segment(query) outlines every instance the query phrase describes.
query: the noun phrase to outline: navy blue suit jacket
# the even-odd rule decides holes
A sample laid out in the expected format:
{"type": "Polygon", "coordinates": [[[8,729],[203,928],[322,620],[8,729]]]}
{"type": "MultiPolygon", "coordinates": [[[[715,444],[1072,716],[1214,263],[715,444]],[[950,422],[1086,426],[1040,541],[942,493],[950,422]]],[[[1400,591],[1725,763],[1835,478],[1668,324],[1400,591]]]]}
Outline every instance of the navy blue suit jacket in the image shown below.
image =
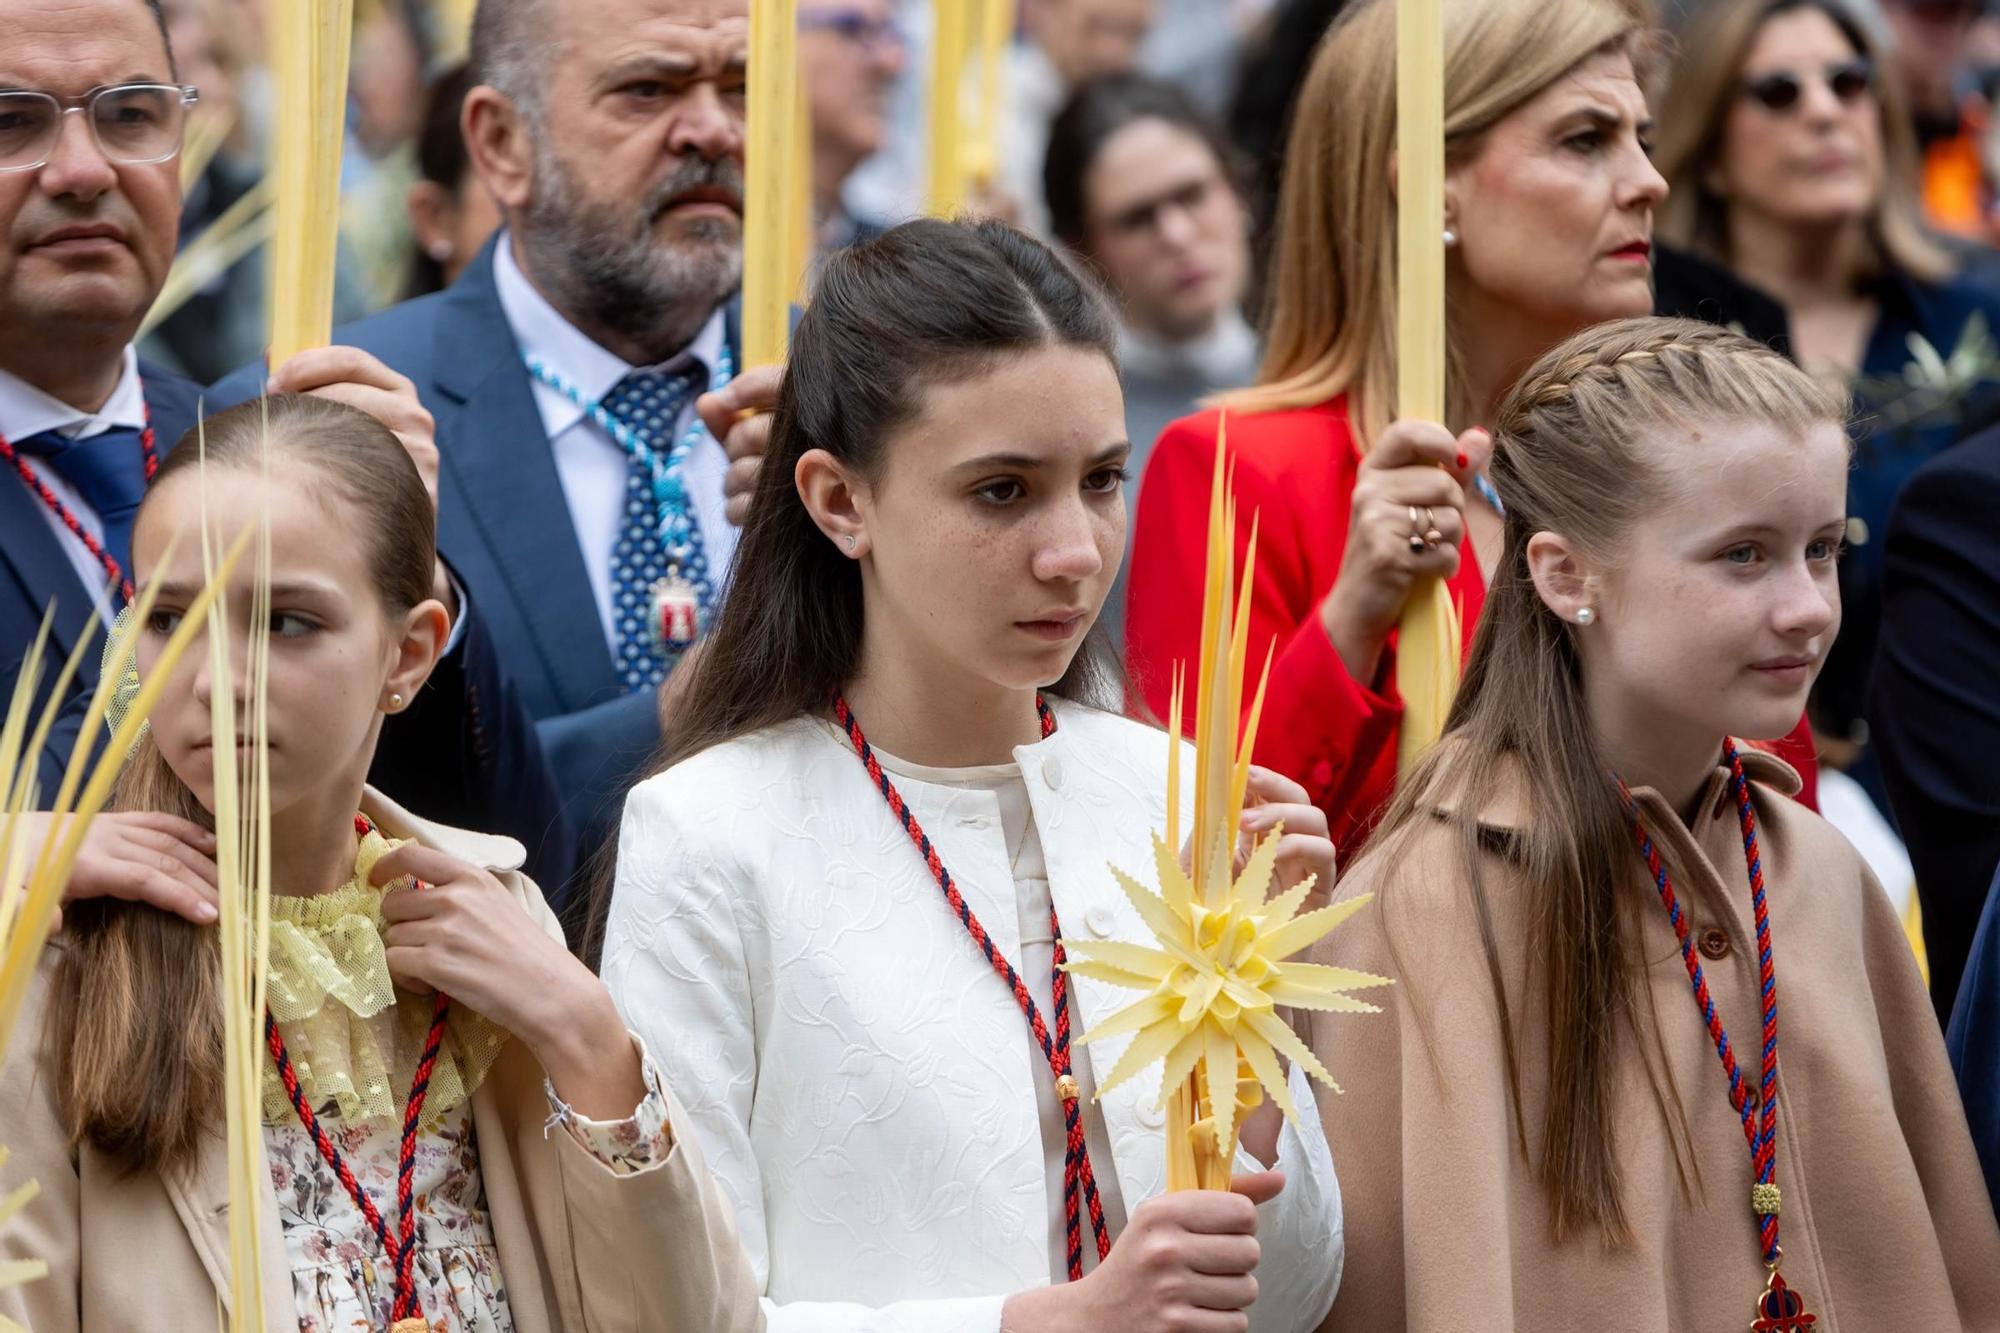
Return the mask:
{"type": "Polygon", "coordinates": [[[1871,734],[1890,801],[1915,869],[1934,999],[1941,1017],[1948,1015],[2000,855],[2000,428],[1947,449],[1915,472],[1896,500],[1882,547],[1883,576],[1880,631],[1869,698],[1871,734]]]}
{"type": "MultiPolygon", "coordinates": [[[[577,843],[525,712],[505,678],[491,637],[469,601],[458,649],[444,659],[410,708],[386,720],[369,780],[405,807],[439,822],[509,834],[529,848],[529,870],[553,897],[558,896],[577,860],[577,843]]],[[[0,700],[9,696],[46,608],[54,609],[45,683],[73,648],[87,625],[92,603],[34,495],[14,478],[0,478],[0,700]]],[[[36,762],[43,799],[51,796],[79,736],[100,672],[101,630],[85,654],[51,736],[36,762]]],[[[141,365],[143,389],[161,454],[169,452],[194,424],[202,407],[200,386],[155,367],[141,365]]]]}
{"type": "MultiPolygon", "coordinates": [[[[411,379],[436,422],[440,456],[440,548],[485,616],[509,674],[534,718],[573,823],[584,833],[586,855],[615,829],[624,793],[660,742],[656,692],[626,693],[608,648],[584,558],[522,356],[499,300],[493,269],[495,238],[448,290],[410,301],[333,333],[335,343],[360,347],[411,379]]],[[[227,401],[241,401],[257,393],[261,374],[255,367],[236,372],[216,388],[227,401]]],[[[730,308],[727,333],[732,350],[741,346],[736,311],[730,308]]]]}
{"type": "MultiPolygon", "coordinates": [[[[79,581],[67,551],[50,525],[41,501],[11,472],[0,480],[0,699],[11,698],[25,659],[46,613],[52,613],[41,688],[35,701],[38,710],[46,700],[52,680],[88,627],[95,599],[79,581]]],[[[36,758],[37,780],[43,802],[51,799],[86,719],[89,699],[100,678],[102,629],[99,625],[90,648],[79,658],[79,669],[44,748],[36,758]]],[[[142,363],[142,384],[160,453],[167,452],[196,419],[198,385],[142,363]]]]}
{"type": "Polygon", "coordinates": [[[2000,1201],[2000,876],[1995,876],[1963,976],[1963,980],[1947,1032],[1947,1044],[1991,1197],[2000,1201]]]}

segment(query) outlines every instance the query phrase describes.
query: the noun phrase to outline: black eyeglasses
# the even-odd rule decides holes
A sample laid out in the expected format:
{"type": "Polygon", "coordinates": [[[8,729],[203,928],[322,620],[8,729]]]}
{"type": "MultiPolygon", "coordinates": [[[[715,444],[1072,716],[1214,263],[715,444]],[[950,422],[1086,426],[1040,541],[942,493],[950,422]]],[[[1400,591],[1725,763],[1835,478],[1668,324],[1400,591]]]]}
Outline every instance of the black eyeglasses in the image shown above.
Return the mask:
{"type": "Polygon", "coordinates": [[[73,112],[85,112],[95,143],[107,161],[125,165],[164,162],[179,154],[188,113],[199,97],[192,86],[156,84],[127,84],[96,88],[80,96],[64,98],[42,91],[0,89],[0,174],[36,169],[46,164],[56,149],[66,117],[73,112]]]}
{"type": "MultiPolygon", "coordinates": [[[[1743,93],[1766,110],[1775,113],[1786,112],[1796,107],[1803,98],[1807,78],[1794,71],[1773,71],[1743,84],[1743,93]]],[[[1872,65],[1865,59],[1856,59],[1827,67],[1820,76],[1837,101],[1844,106],[1853,106],[1870,91],[1873,81],[1872,65]]]]}

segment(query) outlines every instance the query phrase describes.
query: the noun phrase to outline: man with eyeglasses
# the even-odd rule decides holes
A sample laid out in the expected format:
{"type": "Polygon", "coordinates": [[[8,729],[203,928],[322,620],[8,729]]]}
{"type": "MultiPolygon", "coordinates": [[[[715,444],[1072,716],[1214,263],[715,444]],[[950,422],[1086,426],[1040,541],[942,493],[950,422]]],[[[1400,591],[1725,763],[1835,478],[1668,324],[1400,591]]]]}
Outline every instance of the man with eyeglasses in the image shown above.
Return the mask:
{"type": "Polygon", "coordinates": [[[820,250],[836,249],[879,233],[884,228],[874,220],[856,215],[843,197],[843,185],[859,166],[882,147],[886,133],[886,106],[890,90],[906,64],[905,41],[893,18],[891,0],[800,0],[797,13],[800,64],[812,132],[813,207],[820,250]]]}
{"type": "MultiPolygon", "coordinates": [[[[202,390],[139,360],[131,344],[173,261],[180,218],[179,158],[187,115],[199,93],[179,82],[158,0],[0,0],[0,698],[8,697],[47,609],[53,607],[51,654],[59,663],[91,629],[90,615],[112,616],[130,600],[130,528],[149,475],[198,418],[202,390]]],[[[461,606],[452,650],[417,701],[386,724],[372,780],[435,819],[515,833],[533,850],[542,883],[558,886],[575,853],[548,771],[478,619],[461,606]]],[[[206,887],[197,829],[169,830],[157,819],[113,815],[94,828],[70,894],[141,897],[172,910],[190,911],[206,887]]],[[[278,369],[277,387],[335,398],[374,414],[402,438],[420,469],[436,475],[432,422],[408,381],[353,347],[304,353],[278,369]]],[[[87,647],[48,744],[36,760],[40,791],[50,794],[76,743],[99,672],[99,649],[87,647]]],[[[438,590],[452,598],[453,582],[439,567],[438,590]]]]}

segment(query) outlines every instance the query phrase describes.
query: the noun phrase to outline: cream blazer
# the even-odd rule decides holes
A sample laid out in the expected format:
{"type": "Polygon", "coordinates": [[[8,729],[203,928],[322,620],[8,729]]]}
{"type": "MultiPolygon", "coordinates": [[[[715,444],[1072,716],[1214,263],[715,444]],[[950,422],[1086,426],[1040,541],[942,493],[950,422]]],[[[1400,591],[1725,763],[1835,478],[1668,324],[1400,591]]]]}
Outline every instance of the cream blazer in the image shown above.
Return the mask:
{"type": "MultiPolygon", "coordinates": [[[[823,719],[802,717],[709,750],[638,786],[627,802],[602,970],[623,1012],[687,1100],[688,1121],[735,1208],[774,1329],[837,1333],[995,1333],[1006,1295],[1049,1284],[1049,1190],[1031,1060],[1038,1059],[1013,996],[979,952],[845,739],[823,719]]],[[[1164,825],[1166,737],[1118,716],[1057,702],[1055,735],[1017,749],[1063,930],[1072,939],[1151,939],[1108,867],[1152,879],[1151,835],[1164,825]]],[[[1285,1126],[1278,1148],[1287,1188],[1261,1211],[1262,1262],[1251,1328],[1271,1333],[1313,1329],[1332,1302],[1343,1260],[1342,1219],[1332,1160],[1320,1125],[1285,1126]]],[[[991,793],[902,781],[897,785],[1000,950],[1019,958],[1018,916],[996,797],[991,793]]],[[[1127,1210],[1164,1190],[1164,1134],[1156,1065],[1101,1101],[1115,1170],[1127,1210]]],[[[1137,992],[1073,978],[1076,1034],[1139,997],[1137,992]]],[[[1100,1082],[1126,1044],[1122,1038],[1087,1051],[1100,1082]]],[[[1291,1071],[1295,1104],[1312,1104],[1303,1072],[1291,1071]]]]}
{"type": "MultiPolygon", "coordinates": [[[[755,1283],[727,1205],[717,1192],[671,1088],[667,1091],[676,1145],[664,1163],[639,1175],[615,1176],[560,1130],[543,1135],[548,1112],[541,1069],[520,1042],[505,1048],[473,1098],[473,1120],[490,1216],[511,1313],[518,1333],[705,1333],[762,1328],[755,1283]]],[[[0,1139],[13,1153],[0,1174],[0,1193],[32,1177],[40,1194],[0,1235],[0,1261],[35,1257],[49,1263],[47,1278],[0,1292],[0,1312],[40,1333],[215,1329],[230,1296],[225,1145],[219,1132],[206,1141],[195,1164],[183,1174],[122,1176],[117,1165],[90,1147],[71,1147],[42,1059],[41,1018],[51,967],[44,963],[0,1078],[0,1139]]],[[[387,836],[416,841],[492,871],[555,939],[562,933],[535,885],[519,872],[524,852],[513,840],[433,826],[370,790],[362,806],[387,836]]],[[[299,1327],[276,1197],[265,1182],[261,1249],[265,1307],[260,1327],[275,1333],[299,1327]]]]}

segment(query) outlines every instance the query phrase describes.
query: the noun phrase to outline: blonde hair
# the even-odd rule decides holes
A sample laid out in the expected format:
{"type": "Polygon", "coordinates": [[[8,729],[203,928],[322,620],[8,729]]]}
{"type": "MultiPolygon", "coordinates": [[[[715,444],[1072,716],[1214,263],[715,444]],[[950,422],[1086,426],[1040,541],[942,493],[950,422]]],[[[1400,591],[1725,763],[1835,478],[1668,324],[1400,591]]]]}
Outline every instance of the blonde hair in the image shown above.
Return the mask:
{"type": "Polygon", "coordinates": [[[1739,94],[1744,65],[1763,25],[1777,14],[1806,8],[1825,15],[1877,72],[1871,88],[1878,108],[1886,174],[1866,230],[1874,261],[1934,284],[1948,279],[1957,268],[1949,252],[1927,232],[1918,204],[1919,157],[1910,111],[1899,85],[1884,67],[1883,52],[1869,27],[1845,0],[1710,0],[1684,34],[1658,107],[1659,132],[1654,160],[1672,188],[1656,222],[1660,239],[1728,265],[1727,202],[1708,188],[1706,177],[1719,158],[1726,119],[1739,94]]]}
{"type": "MultiPolygon", "coordinates": [[[[1391,174],[1395,143],[1396,16],[1393,0],[1366,0],[1341,18],[1322,40],[1293,113],[1265,320],[1267,348],[1256,385],[1220,399],[1238,411],[1266,411],[1316,405],[1345,393],[1358,440],[1365,446],[1393,419],[1395,398],[1396,208],[1391,174]]],[[[1645,25],[1644,0],[1445,0],[1447,154],[1459,161],[1475,154],[1486,131],[1595,53],[1635,47],[1645,25]]],[[[1455,372],[1448,385],[1448,419],[1463,422],[1472,410],[1464,380],[1455,372]]]]}
{"type": "MultiPolygon", "coordinates": [[[[1545,355],[1515,388],[1499,414],[1493,479],[1507,501],[1505,542],[1443,742],[1404,781],[1368,848],[1367,858],[1395,866],[1443,821],[1460,843],[1464,885],[1484,937],[1520,1153],[1533,1164],[1548,1196],[1552,1232],[1559,1239],[1592,1225],[1614,1246],[1630,1240],[1613,1145],[1619,1116],[1615,1065],[1628,1019],[1637,1031],[1643,1007],[1642,960],[1622,903],[1638,903],[1645,888],[1626,818],[1587,713],[1574,626],[1556,616],[1535,590],[1525,553],[1530,536],[1557,531],[1591,554],[1611,553],[1664,492],[1659,458],[1681,436],[1715,423],[1767,422],[1793,434],[1845,421],[1846,404],[1782,356],[1753,340],[1695,321],[1648,318],[1610,322],[1584,331],[1545,355]],[[1546,1009],[1547,1095],[1535,1162],[1523,1110],[1516,1019],[1503,980],[1501,951],[1525,948],[1527,940],[1497,938],[1484,874],[1495,847],[1476,817],[1508,784],[1524,784],[1529,822],[1506,844],[1510,894],[1523,895],[1546,1009]]],[[[1669,1125],[1684,1190],[1695,1173],[1685,1112],[1654,1029],[1647,1059],[1654,1094],[1669,1125]]],[[[1398,891],[1393,871],[1383,887],[1385,909],[1398,891]]]]}

